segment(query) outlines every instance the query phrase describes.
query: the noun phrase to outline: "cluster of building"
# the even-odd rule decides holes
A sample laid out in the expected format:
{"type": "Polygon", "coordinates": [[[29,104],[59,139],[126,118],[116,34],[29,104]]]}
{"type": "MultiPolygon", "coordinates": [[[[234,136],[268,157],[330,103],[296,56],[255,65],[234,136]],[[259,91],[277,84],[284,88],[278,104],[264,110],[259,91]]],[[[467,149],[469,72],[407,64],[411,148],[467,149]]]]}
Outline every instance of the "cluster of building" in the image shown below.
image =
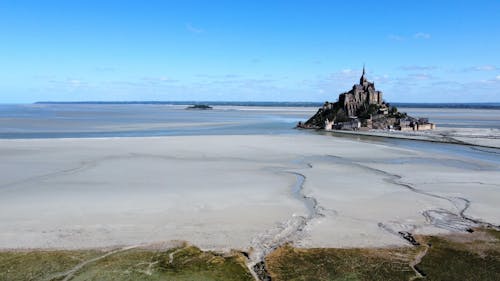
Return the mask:
{"type": "Polygon", "coordinates": [[[435,124],[428,121],[428,118],[418,118],[418,119],[410,117],[406,117],[408,118],[398,120],[397,130],[406,131],[415,131],[428,130],[432,130],[436,128],[435,124]]]}
{"type": "Polygon", "coordinates": [[[429,122],[427,118],[415,118],[411,117],[397,118],[393,118],[389,117],[381,121],[380,118],[361,120],[355,117],[354,117],[347,121],[334,123],[334,122],[327,119],[325,121],[325,125],[323,129],[328,130],[352,130],[354,131],[359,130],[380,129],[384,129],[404,131],[415,131],[432,130],[436,128],[435,124],[429,122]]]}
{"type": "Polygon", "coordinates": [[[350,91],[340,94],[337,102],[333,103],[327,102],[319,109],[317,113],[304,123],[299,122],[298,127],[303,128],[310,128],[330,130],[358,130],[381,129],[408,131],[418,131],[435,129],[435,124],[429,122],[428,118],[414,118],[409,116],[405,113],[398,112],[396,107],[391,106],[383,101],[383,93],[375,89],[375,83],[367,81],[366,75],[364,66],[363,71],[359,84],[355,84],[350,91]]]}

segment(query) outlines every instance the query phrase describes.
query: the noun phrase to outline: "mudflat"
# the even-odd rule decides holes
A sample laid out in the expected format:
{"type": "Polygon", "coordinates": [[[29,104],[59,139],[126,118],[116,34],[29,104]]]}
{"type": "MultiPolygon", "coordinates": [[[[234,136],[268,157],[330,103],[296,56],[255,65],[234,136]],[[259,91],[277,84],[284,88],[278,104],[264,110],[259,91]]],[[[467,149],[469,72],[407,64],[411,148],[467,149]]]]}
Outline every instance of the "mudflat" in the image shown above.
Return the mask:
{"type": "Polygon", "coordinates": [[[274,136],[255,135],[251,136],[195,136],[128,138],[1,140],[0,152],[2,176],[0,180],[0,249],[38,248],[76,249],[134,245],[176,240],[185,240],[203,249],[226,251],[230,249],[255,250],[265,252],[279,244],[290,242],[299,247],[362,247],[399,246],[408,244],[398,233],[404,231],[420,234],[444,233],[476,226],[482,222],[497,225],[500,221],[496,206],[500,199],[500,173],[493,163],[448,156],[372,143],[314,135],[274,136]]]}

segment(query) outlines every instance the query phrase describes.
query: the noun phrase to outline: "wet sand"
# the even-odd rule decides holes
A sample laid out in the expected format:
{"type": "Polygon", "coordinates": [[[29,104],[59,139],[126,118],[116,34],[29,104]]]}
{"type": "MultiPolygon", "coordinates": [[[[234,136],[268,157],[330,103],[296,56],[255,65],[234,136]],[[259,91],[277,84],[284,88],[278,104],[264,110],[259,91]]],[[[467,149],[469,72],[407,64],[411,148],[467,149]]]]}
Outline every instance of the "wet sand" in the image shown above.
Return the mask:
{"type": "Polygon", "coordinates": [[[500,148],[500,129],[470,128],[438,128],[434,130],[424,131],[398,131],[380,130],[358,131],[330,130],[324,132],[345,135],[357,135],[377,137],[402,139],[424,141],[446,143],[467,145],[490,148],[500,148]]]}
{"type": "Polygon", "coordinates": [[[250,136],[188,136],[132,138],[0,140],[0,249],[53,248],[77,249],[135,245],[176,240],[185,240],[204,249],[226,250],[254,248],[255,259],[287,241],[299,247],[371,247],[409,245],[398,233],[404,231],[422,234],[458,232],[482,224],[499,225],[500,221],[497,205],[500,200],[500,167],[494,163],[385,145],[319,135],[301,135],[279,136],[254,135],[250,136]],[[304,180],[297,191],[297,183],[301,176],[304,180]]]}

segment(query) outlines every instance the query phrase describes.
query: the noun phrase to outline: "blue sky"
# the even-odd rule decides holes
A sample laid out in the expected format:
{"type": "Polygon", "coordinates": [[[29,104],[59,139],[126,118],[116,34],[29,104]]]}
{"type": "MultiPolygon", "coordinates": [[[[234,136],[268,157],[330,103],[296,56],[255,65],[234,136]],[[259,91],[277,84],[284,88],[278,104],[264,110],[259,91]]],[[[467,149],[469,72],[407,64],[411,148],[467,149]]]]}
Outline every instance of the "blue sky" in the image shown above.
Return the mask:
{"type": "Polygon", "coordinates": [[[86,100],[219,100],[242,101],[316,101],[335,100],[340,92],[347,91],[360,76],[362,65],[366,64],[368,76],[384,94],[386,100],[394,102],[500,102],[500,1],[314,1],[216,1],[171,0],[167,1],[16,1],[2,0],[0,4],[0,103],[21,103],[45,100],[71,101],[86,100]]]}

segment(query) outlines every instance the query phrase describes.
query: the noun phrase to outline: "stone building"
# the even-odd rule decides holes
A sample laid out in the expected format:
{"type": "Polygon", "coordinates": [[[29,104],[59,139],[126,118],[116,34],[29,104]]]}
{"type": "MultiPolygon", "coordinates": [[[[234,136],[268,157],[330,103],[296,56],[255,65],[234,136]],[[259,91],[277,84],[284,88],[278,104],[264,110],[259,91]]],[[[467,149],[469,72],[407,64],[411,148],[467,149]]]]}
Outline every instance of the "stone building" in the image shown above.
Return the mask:
{"type": "Polygon", "coordinates": [[[396,129],[403,131],[418,131],[429,130],[433,130],[435,129],[435,125],[434,123],[430,123],[427,118],[421,118],[417,119],[410,117],[406,117],[408,118],[403,118],[398,120],[398,125],[397,123],[396,129]]]}
{"type": "Polygon", "coordinates": [[[383,97],[382,91],[376,91],[374,82],[369,82],[366,77],[365,67],[363,65],[363,72],[360,78],[360,83],[354,85],[350,91],[343,93],[339,95],[339,103],[343,106],[344,110],[348,116],[352,117],[358,115],[360,111],[365,110],[367,106],[374,104],[379,106],[384,104],[382,95],[383,97]]]}

